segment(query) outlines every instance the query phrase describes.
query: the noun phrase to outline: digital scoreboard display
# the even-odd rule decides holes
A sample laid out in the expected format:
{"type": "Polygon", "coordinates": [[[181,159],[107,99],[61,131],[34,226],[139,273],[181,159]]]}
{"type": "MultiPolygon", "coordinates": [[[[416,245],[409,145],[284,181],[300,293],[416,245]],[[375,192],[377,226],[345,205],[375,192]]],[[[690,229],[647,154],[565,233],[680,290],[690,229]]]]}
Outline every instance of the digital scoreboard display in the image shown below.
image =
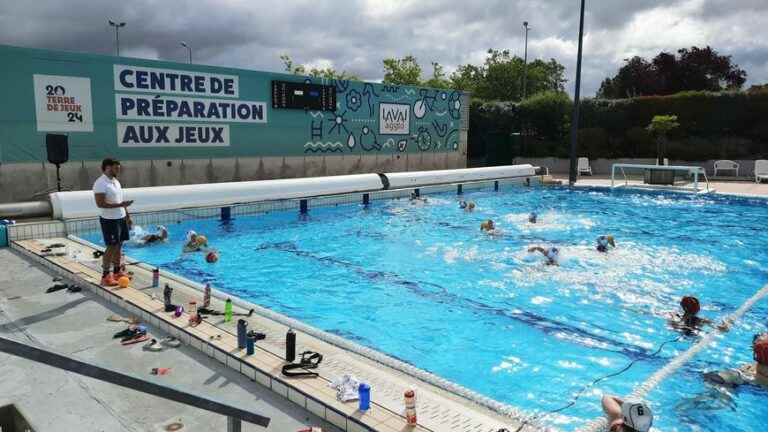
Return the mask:
{"type": "Polygon", "coordinates": [[[336,87],[333,85],[326,85],[298,82],[276,81],[272,81],[272,107],[276,109],[296,109],[326,111],[336,111],[336,87]]]}

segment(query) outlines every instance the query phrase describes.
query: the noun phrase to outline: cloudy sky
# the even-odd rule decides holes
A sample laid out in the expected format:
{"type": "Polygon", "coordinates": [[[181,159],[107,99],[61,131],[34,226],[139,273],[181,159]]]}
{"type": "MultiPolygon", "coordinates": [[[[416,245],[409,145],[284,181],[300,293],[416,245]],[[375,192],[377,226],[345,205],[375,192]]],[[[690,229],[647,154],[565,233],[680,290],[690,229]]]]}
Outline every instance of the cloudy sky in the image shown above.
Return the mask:
{"type": "MultiPolygon", "coordinates": [[[[120,35],[122,55],[186,62],[186,52],[178,43],[184,39],[193,47],[195,62],[273,71],[281,70],[280,54],[286,53],[303,64],[347,70],[369,80],[380,80],[383,75],[381,58],[414,54],[429,73],[431,60],[444,64],[449,71],[464,63],[482,63],[488,48],[506,48],[522,56],[523,44],[522,21],[530,21],[529,57],[554,58],[568,67],[569,89],[572,93],[578,33],[578,0],[225,0],[167,1],[151,0],[114,1],[98,0],[0,0],[0,43],[20,46],[70,50],[109,54],[114,52],[114,35],[106,20],[110,18],[128,23],[120,35]]],[[[730,54],[749,75],[748,85],[768,82],[768,0],[587,0],[584,77],[584,94],[593,96],[603,78],[615,72],[625,58],[635,55],[652,56],[663,50],[671,51],[683,47],[711,45],[722,54],[730,54]]]]}

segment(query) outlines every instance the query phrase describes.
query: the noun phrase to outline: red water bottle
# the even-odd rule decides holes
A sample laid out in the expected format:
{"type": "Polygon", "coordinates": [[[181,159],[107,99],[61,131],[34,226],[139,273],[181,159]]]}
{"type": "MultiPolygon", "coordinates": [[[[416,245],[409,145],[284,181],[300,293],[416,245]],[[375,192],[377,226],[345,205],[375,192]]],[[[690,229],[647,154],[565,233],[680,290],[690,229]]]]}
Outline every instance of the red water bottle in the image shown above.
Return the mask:
{"type": "Polygon", "coordinates": [[[152,287],[154,288],[158,288],[159,286],[159,276],[160,276],[159,272],[159,268],[155,268],[152,273],[152,287]]]}
{"type": "Polygon", "coordinates": [[[404,393],[405,403],[405,415],[408,426],[416,426],[417,424],[416,403],[415,398],[415,394],[414,390],[408,390],[404,393]]]}

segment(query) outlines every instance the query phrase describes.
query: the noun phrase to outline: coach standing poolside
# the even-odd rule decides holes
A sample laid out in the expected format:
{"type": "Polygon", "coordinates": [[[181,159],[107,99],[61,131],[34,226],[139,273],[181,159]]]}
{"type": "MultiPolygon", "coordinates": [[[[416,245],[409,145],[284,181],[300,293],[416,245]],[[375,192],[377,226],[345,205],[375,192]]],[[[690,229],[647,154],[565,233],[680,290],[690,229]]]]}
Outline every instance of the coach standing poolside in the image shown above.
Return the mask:
{"type": "Polygon", "coordinates": [[[129,231],[132,223],[127,209],[134,201],[124,201],[123,192],[118,178],[121,167],[120,162],[114,159],[107,158],[102,161],[102,175],[94,183],[93,190],[97,207],[101,209],[100,222],[103,236],[106,247],[102,263],[103,273],[101,282],[102,286],[118,286],[118,279],[124,275],[121,268],[122,244],[130,238],[129,231]],[[112,264],[114,275],[110,273],[110,263],[112,264]]]}

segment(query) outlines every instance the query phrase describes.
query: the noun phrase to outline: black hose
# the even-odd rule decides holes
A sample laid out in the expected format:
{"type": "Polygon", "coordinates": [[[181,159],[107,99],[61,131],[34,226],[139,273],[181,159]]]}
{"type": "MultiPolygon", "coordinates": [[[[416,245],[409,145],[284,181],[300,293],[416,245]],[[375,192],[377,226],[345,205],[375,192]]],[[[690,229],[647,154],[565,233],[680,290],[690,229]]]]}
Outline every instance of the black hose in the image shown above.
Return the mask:
{"type": "MultiPolygon", "coordinates": [[[[563,411],[575,405],[576,403],[586,390],[598,383],[605,380],[619,375],[627,371],[635,364],[642,359],[641,358],[637,358],[628,363],[625,367],[618,371],[599,377],[583,387],[570,402],[559,408],[542,412],[533,416],[529,419],[524,421],[521,425],[515,432],[519,432],[528,424],[545,416],[563,411]]],[[[680,335],[675,338],[663,342],[655,352],[651,353],[648,357],[652,357],[660,353],[664,346],[670,343],[676,342],[682,339],[685,335],[680,335]]]]}

